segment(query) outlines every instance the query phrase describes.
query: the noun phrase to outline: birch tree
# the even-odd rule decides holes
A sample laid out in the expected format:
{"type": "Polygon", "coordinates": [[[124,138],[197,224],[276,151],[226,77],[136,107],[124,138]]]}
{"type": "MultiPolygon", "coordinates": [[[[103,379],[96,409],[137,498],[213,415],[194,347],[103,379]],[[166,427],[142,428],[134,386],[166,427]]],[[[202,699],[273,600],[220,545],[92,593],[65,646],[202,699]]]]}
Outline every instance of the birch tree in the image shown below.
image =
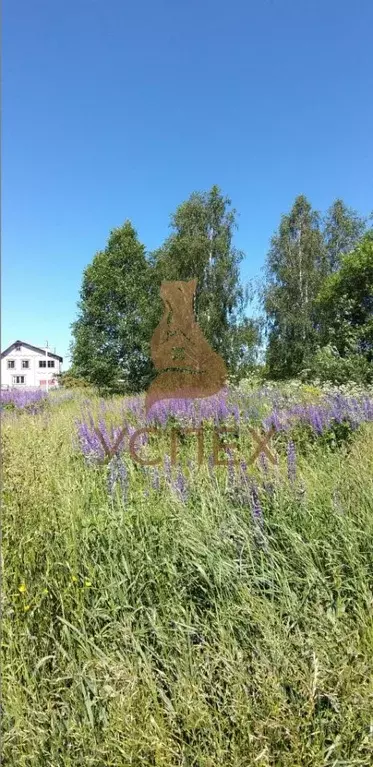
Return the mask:
{"type": "Polygon", "coordinates": [[[160,248],[151,256],[159,280],[186,280],[197,278],[195,309],[198,322],[211,346],[222,355],[230,371],[235,372],[254,361],[259,337],[259,325],[246,315],[250,292],[242,283],[240,275],[240,263],[245,255],[234,246],[234,233],[237,226],[237,215],[228,197],[224,196],[216,185],[208,191],[194,193],[177,208],[171,219],[171,234],[160,248]]]}
{"type": "Polygon", "coordinates": [[[290,213],[282,216],[279,228],[272,238],[266,264],[266,281],[263,296],[267,320],[268,345],[267,350],[267,363],[269,374],[275,378],[289,377],[297,374],[316,343],[314,324],[314,309],[316,297],[325,272],[325,251],[320,224],[320,216],[311,206],[305,196],[301,195],[296,198],[290,213]]]}

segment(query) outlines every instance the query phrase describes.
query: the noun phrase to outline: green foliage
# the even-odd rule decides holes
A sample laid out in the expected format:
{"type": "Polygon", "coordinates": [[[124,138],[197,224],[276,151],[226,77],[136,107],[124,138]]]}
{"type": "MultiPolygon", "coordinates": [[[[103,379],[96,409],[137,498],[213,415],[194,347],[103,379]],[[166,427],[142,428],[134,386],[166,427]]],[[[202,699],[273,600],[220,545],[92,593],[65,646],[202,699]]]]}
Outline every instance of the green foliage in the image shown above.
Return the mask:
{"type": "Polygon", "coordinates": [[[315,354],[310,362],[309,367],[301,372],[301,377],[305,380],[314,380],[316,379],[322,383],[329,382],[339,385],[351,382],[358,384],[369,383],[373,380],[373,366],[362,354],[352,353],[347,353],[343,358],[336,348],[329,344],[319,349],[315,354]]]}
{"type": "Polygon", "coordinates": [[[356,355],[361,355],[371,362],[373,316],[372,303],[372,254],[371,247],[372,237],[369,233],[361,240],[367,222],[339,199],[330,207],[322,223],[319,214],[313,211],[308,201],[302,196],[297,198],[290,213],[282,218],[278,232],[273,238],[267,261],[267,279],[264,291],[264,302],[268,324],[267,370],[269,378],[285,378],[300,374],[307,367],[311,376],[316,375],[322,381],[344,382],[354,370],[354,381],[369,380],[369,366],[356,355]],[[355,250],[350,256],[346,255],[354,246],[355,250]]]}
{"type": "Polygon", "coordinates": [[[78,319],[73,325],[73,341],[71,351],[73,377],[99,387],[102,392],[137,392],[147,387],[154,372],[150,354],[150,339],[163,310],[159,289],[162,281],[198,279],[195,307],[198,322],[213,348],[223,356],[231,373],[237,377],[244,375],[255,363],[260,334],[260,323],[245,316],[250,291],[240,284],[239,265],[243,254],[233,246],[233,234],[236,223],[236,215],[228,200],[215,185],[209,192],[192,194],[190,198],[178,207],[171,220],[173,232],[163,245],[147,259],[144,248],[130,222],[112,232],[105,250],[97,253],[92,262],[84,271],[80,298],[78,319]]]}
{"type": "Polygon", "coordinates": [[[337,199],[329,209],[325,217],[323,232],[326,254],[327,272],[335,272],[340,267],[342,256],[353,250],[363,235],[366,227],[366,220],[358,215],[356,211],[346,206],[342,199],[337,199]]]}
{"type": "MultiPolygon", "coordinates": [[[[223,196],[219,188],[214,185],[208,192],[194,194],[179,206],[171,219],[172,232],[161,247],[147,259],[144,248],[130,222],[112,232],[105,250],[98,253],[84,272],[77,321],[73,324],[72,377],[99,387],[101,392],[137,392],[147,387],[154,373],[150,352],[150,341],[163,309],[159,289],[162,281],[197,279],[195,310],[197,319],[210,345],[223,356],[232,382],[251,375],[258,363],[263,321],[249,318],[247,308],[254,295],[252,287],[241,284],[239,267],[244,254],[235,248],[233,239],[237,216],[228,197],[223,196]]],[[[300,375],[307,367],[310,377],[316,376],[323,381],[369,381],[371,376],[373,327],[372,290],[372,234],[367,234],[357,246],[367,222],[338,198],[322,220],[304,196],[299,195],[290,212],[282,217],[278,231],[273,237],[267,259],[266,283],[262,295],[266,315],[268,340],[264,374],[271,379],[285,379],[300,375]],[[345,255],[355,245],[353,253],[345,255]]]]}
{"type": "Polygon", "coordinates": [[[252,392],[256,389],[262,385],[266,377],[264,366],[260,365],[256,365],[246,372],[245,376],[238,379],[232,378],[232,384],[238,384],[239,391],[246,393],[252,392]]]}
{"type": "Polygon", "coordinates": [[[70,369],[61,373],[58,377],[60,386],[67,389],[73,389],[90,388],[90,383],[86,379],[77,377],[70,369]]]}
{"type": "Polygon", "coordinates": [[[278,232],[273,237],[267,259],[267,280],[264,292],[264,305],[268,322],[268,345],[266,362],[269,376],[273,378],[283,378],[295,376],[302,368],[304,359],[315,346],[315,334],[313,322],[314,303],[319,289],[324,268],[324,250],[319,216],[304,196],[298,196],[290,213],[282,217],[278,232]]]}
{"type": "Polygon", "coordinates": [[[371,364],[373,360],[373,234],[368,232],[353,252],[343,257],[339,271],[327,278],[321,289],[317,302],[321,343],[333,345],[343,359],[350,359],[352,373],[354,361],[359,367],[364,367],[365,362],[371,364]],[[357,363],[358,356],[362,363],[357,363]]]}
{"type": "Polygon", "coordinates": [[[127,221],[123,226],[112,231],[105,250],[97,253],[92,262],[84,271],[80,298],[78,319],[73,325],[72,363],[76,376],[101,388],[129,392],[138,391],[148,383],[152,370],[149,352],[154,306],[153,296],[154,288],[144,249],[131,223],[127,221]]]}
{"type": "Polygon", "coordinates": [[[213,186],[207,193],[192,193],[189,199],[180,205],[171,219],[172,232],[161,248],[152,255],[158,285],[163,280],[188,280],[194,278],[198,279],[195,306],[196,317],[201,328],[213,348],[222,355],[231,373],[244,375],[246,370],[255,362],[260,333],[259,324],[244,314],[249,297],[248,289],[244,289],[240,281],[239,266],[244,254],[233,246],[233,236],[236,225],[236,211],[231,208],[231,201],[223,195],[217,186],[213,186]]]}
{"type": "Polygon", "coordinates": [[[17,409],[15,404],[16,403],[12,402],[1,403],[1,410],[4,411],[14,411],[17,409]]]}
{"type": "Polygon", "coordinates": [[[288,435],[282,435],[278,441],[279,445],[285,445],[290,434],[292,440],[296,447],[297,452],[307,458],[309,458],[316,446],[322,449],[333,451],[337,450],[343,447],[346,448],[351,444],[356,431],[354,425],[347,417],[344,421],[333,420],[330,424],[328,428],[324,430],[322,434],[317,434],[309,424],[298,424],[292,428],[288,435]]]}

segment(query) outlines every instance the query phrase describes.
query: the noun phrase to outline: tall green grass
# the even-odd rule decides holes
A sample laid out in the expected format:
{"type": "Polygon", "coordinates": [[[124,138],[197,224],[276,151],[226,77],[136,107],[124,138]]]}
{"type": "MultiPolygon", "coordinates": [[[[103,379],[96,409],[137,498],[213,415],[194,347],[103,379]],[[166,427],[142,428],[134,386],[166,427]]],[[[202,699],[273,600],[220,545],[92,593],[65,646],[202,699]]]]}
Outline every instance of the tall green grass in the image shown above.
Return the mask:
{"type": "Polygon", "coordinates": [[[128,500],[108,498],[104,468],[87,467],[72,445],[77,404],[67,401],[45,415],[17,417],[3,423],[3,760],[14,767],[231,767],[371,766],[373,750],[373,429],[363,427],[348,448],[332,452],[316,447],[298,465],[299,484],[290,486],[282,466],[274,477],[275,493],[264,504],[265,525],[263,532],[254,522],[250,508],[224,489],[224,481],[210,480],[206,467],[194,472],[192,497],[185,505],[169,492],[144,494],[144,473],[131,462],[128,500]]]}

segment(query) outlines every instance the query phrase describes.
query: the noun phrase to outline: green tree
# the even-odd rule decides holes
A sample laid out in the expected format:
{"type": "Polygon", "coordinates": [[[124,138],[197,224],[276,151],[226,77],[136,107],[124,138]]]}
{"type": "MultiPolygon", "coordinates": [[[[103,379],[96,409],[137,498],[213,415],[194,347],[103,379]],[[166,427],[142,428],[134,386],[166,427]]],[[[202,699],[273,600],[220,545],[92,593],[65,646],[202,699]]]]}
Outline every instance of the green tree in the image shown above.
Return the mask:
{"type": "Polygon", "coordinates": [[[274,378],[286,378],[297,374],[302,368],[304,360],[316,344],[314,324],[314,312],[315,300],[325,268],[325,256],[319,214],[313,209],[304,195],[297,197],[289,214],[282,216],[278,231],[272,238],[266,265],[266,281],[263,296],[267,320],[268,342],[266,360],[269,375],[274,378]]]}
{"type": "Polygon", "coordinates": [[[343,257],[339,271],[327,278],[324,283],[317,300],[317,305],[319,316],[320,341],[322,346],[331,345],[343,359],[352,354],[363,356],[369,363],[373,363],[373,233],[369,231],[351,253],[343,257]]]}
{"type": "Polygon", "coordinates": [[[172,232],[160,249],[155,252],[152,257],[158,284],[163,280],[186,280],[197,278],[195,309],[197,320],[211,346],[222,355],[231,373],[244,368],[254,359],[259,335],[258,324],[246,317],[245,312],[250,295],[241,284],[239,266],[244,254],[233,246],[233,236],[236,225],[236,211],[231,208],[231,202],[228,197],[224,197],[217,186],[213,186],[207,193],[194,193],[178,207],[171,219],[172,232]]]}
{"type": "Polygon", "coordinates": [[[135,230],[130,222],[126,221],[122,227],[115,228],[110,234],[106,248],[95,255],[91,264],[84,270],[80,297],[78,319],[72,325],[73,342],[71,351],[72,363],[72,373],[100,387],[129,392],[140,391],[149,381],[152,369],[149,351],[149,345],[153,324],[153,297],[155,288],[144,247],[139,241],[135,230]]]}
{"type": "Polygon", "coordinates": [[[347,207],[341,199],[337,199],[329,208],[324,219],[323,226],[323,232],[326,254],[326,264],[328,273],[334,272],[339,268],[343,255],[351,252],[363,235],[366,228],[366,219],[360,216],[351,208],[347,207]]]}

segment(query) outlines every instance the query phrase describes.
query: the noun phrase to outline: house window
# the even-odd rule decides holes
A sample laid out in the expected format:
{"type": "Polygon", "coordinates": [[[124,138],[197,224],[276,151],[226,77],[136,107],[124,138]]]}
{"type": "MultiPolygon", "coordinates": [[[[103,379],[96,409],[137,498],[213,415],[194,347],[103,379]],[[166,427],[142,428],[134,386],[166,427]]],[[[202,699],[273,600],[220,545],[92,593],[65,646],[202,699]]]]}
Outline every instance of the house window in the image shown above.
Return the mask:
{"type": "Polygon", "coordinates": [[[8,360],[7,363],[7,368],[10,369],[14,369],[15,367],[15,361],[13,360],[8,360]]]}
{"type": "Polygon", "coordinates": [[[39,360],[39,368],[46,368],[46,360],[39,360]]]}
{"type": "Polygon", "coordinates": [[[25,376],[23,375],[17,375],[12,377],[13,381],[13,384],[24,384],[25,382],[25,376]]]}
{"type": "Polygon", "coordinates": [[[48,360],[48,368],[54,368],[55,366],[55,361],[53,360],[48,360]]]}
{"type": "Polygon", "coordinates": [[[29,360],[22,360],[22,369],[29,369],[29,360]]]}

